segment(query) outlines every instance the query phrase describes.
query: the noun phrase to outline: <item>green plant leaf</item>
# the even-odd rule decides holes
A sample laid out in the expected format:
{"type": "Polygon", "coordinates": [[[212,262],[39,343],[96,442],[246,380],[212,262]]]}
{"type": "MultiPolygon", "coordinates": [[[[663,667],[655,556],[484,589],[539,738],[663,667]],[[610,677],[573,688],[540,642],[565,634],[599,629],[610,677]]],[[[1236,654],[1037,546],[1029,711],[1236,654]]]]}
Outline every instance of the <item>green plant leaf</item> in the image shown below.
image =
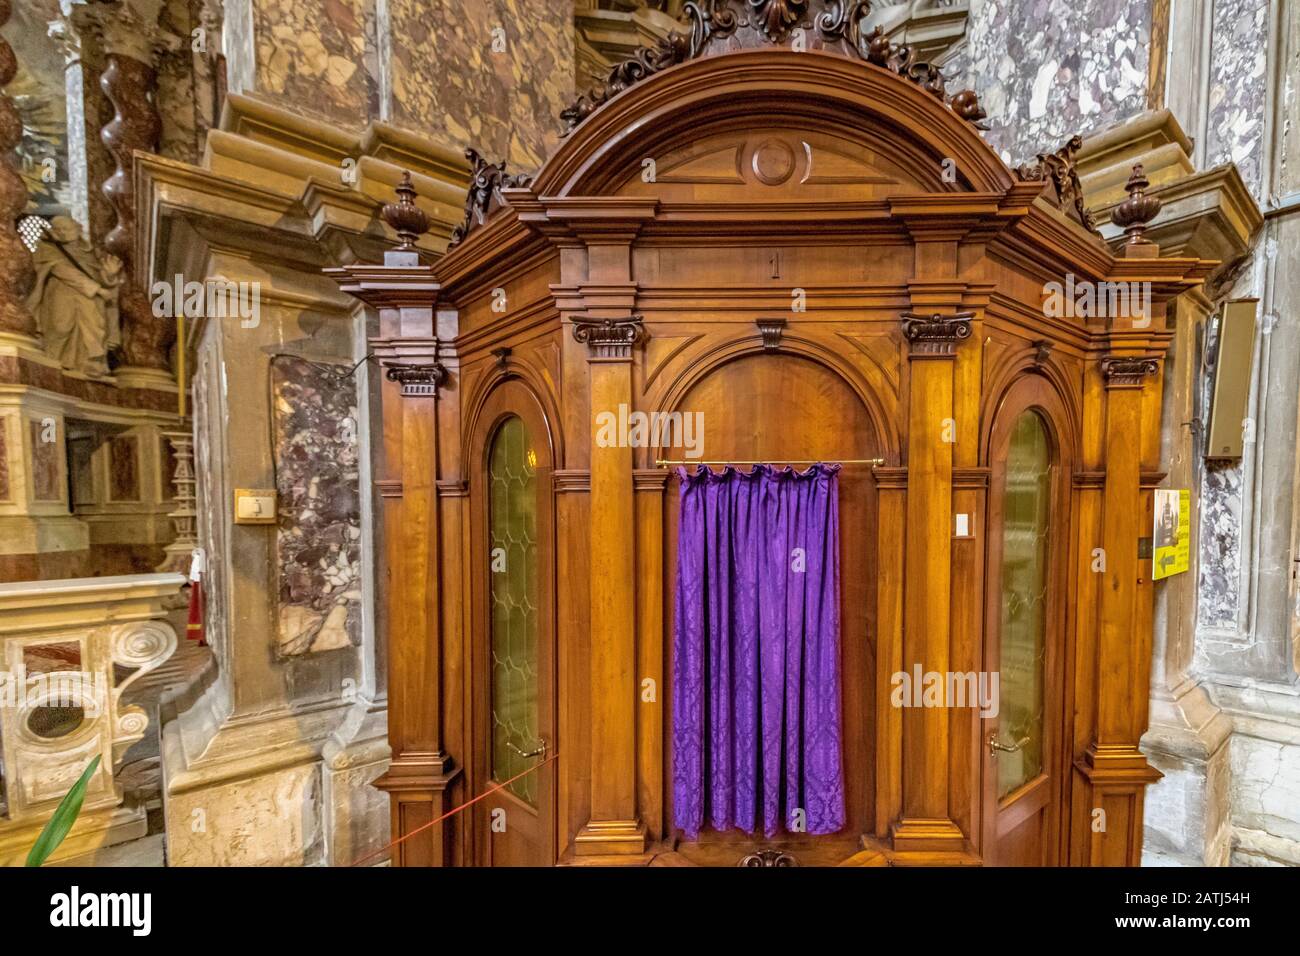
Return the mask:
{"type": "Polygon", "coordinates": [[[40,834],[28,855],[25,866],[30,867],[40,867],[53,852],[63,841],[72,827],[81,809],[88,784],[101,762],[101,755],[96,755],[76,782],[62,800],[40,834]]]}

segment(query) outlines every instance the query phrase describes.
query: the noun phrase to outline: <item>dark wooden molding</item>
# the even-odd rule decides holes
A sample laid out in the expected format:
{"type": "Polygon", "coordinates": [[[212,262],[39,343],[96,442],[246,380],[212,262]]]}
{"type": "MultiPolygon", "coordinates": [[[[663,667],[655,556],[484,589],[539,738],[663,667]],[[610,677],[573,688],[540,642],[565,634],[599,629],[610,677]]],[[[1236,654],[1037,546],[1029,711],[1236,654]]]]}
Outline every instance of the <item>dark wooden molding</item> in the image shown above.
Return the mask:
{"type": "Polygon", "coordinates": [[[1016,169],[1017,176],[1023,181],[1044,180],[1052,186],[1054,202],[1065,212],[1094,234],[1101,237],[1096,221],[1085,205],[1082,185],[1077,171],[1076,154],[1082,146],[1081,136],[1074,135],[1054,153],[1037,153],[1037,162],[1032,165],[1022,165],[1016,169]]]}
{"type": "Polygon", "coordinates": [[[633,469],[634,490],[638,492],[663,492],[670,477],[670,472],[663,468],[649,468],[645,469],[633,469]]]}
{"type": "Polygon", "coordinates": [[[453,229],[448,248],[455,246],[465,239],[473,229],[484,224],[493,210],[505,204],[502,189],[527,187],[532,181],[528,175],[507,173],[505,161],[490,164],[472,147],[464,150],[471,167],[471,180],[466,198],[464,219],[461,224],[453,229]]]}
{"type": "Polygon", "coordinates": [[[373,483],[380,497],[385,498],[401,498],[403,494],[403,485],[401,479],[376,479],[373,483]]]}
{"type": "Polygon", "coordinates": [[[1158,359],[1146,356],[1121,356],[1107,355],[1100,360],[1101,371],[1108,389],[1119,388],[1141,388],[1145,378],[1156,374],[1160,368],[1158,359]]]}
{"type": "Polygon", "coordinates": [[[969,467],[954,467],[952,474],[952,485],[954,489],[966,489],[981,490],[986,489],[989,485],[991,473],[991,468],[986,466],[973,466],[969,467]]]}
{"type": "Polygon", "coordinates": [[[643,330],[643,318],[639,313],[620,318],[577,316],[572,317],[574,340],[588,346],[591,357],[605,359],[626,359],[631,357],[632,348],[641,337],[643,330]]]}
{"type": "Polygon", "coordinates": [[[446,368],[438,362],[423,364],[386,364],[386,379],[400,384],[400,393],[402,397],[436,397],[440,386],[446,379],[448,375],[446,368]]]}
{"type": "Polygon", "coordinates": [[[944,76],[938,68],[920,60],[912,47],[892,44],[879,27],[865,34],[861,26],[872,5],[864,0],[691,0],[685,7],[687,33],[672,31],[654,46],[640,49],[629,59],[612,66],[603,84],[584,93],[560,114],[567,136],[606,102],[629,87],[669,67],[701,57],[767,45],[792,45],[794,32],[802,30],[804,49],[830,52],[876,65],[916,84],[949,106],[955,114],[981,130],[986,116],[974,91],[968,89],[948,97],[944,76]]]}
{"type": "Polygon", "coordinates": [[[950,315],[904,312],[902,316],[903,332],[909,343],[911,356],[929,356],[950,357],[955,355],[956,343],[971,336],[971,322],[975,312],[963,312],[950,315]]]}
{"type": "Polygon", "coordinates": [[[585,493],[590,493],[590,471],[585,469],[558,469],[552,472],[552,481],[554,489],[557,494],[578,492],[585,493]]]}
{"type": "Polygon", "coordinates": [[[779,349],[783,333],[789,322],[784,318],[758,318],[755,323],[762,337],[764,350],[775,351],[779,349]]]}
{"type": "Polygon", "coordinates": [[[908,470],[906,466],[877,466],[872,469],[872,474],[878,489],[906,490],[907,484],[908,470]]]}

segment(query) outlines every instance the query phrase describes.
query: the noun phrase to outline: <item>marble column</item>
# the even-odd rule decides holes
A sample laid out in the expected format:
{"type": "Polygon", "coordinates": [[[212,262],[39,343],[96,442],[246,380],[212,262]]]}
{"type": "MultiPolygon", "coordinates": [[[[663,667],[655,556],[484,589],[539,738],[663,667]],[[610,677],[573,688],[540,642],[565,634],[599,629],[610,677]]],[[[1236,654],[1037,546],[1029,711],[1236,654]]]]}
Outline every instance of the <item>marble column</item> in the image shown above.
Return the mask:
{"type": "MultiPolygon", "coordinates": [[[[24,300],[33,280],[32,258],[15,229],[16,217],[25,210],[28,199],[27,191],[15,167],[12,154],[22,137],[22,122],[13,100],[0,92],[0,334],[14,334],[31,339],[37,334],[34,319],[25,307],[24,300]]],[[[0,36],[0,91],[11,82],[17,71],[17,62],[11,46],[0,36]]],[[[11,0],[0,0],[0,26],[11,16],[11,0]]]]}

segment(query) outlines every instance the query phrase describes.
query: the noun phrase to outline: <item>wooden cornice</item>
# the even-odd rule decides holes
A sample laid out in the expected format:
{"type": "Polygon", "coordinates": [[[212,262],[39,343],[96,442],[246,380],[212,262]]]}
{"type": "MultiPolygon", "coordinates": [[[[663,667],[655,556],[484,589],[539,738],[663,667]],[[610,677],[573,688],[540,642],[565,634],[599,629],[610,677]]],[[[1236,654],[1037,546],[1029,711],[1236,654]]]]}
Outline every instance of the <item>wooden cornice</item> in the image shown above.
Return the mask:
{"type": "Polygon", "coordinates": [[[361,299],[374,308],[434,308],[440,287],[433,277],[433,270],[427,266],[389,267],[374,265],[359,265],[325,269],[324,273],[338,283],[341,290],[361,299]]]}

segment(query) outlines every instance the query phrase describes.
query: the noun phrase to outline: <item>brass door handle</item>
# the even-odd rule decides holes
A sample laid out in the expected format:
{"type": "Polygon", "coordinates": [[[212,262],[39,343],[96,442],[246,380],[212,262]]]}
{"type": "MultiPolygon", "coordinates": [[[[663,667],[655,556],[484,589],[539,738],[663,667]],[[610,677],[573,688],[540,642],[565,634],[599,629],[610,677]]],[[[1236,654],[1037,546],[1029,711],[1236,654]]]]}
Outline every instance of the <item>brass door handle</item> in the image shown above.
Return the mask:
{"type": "Polygon", "coordinates": [[[539,746],[533,750],[525,751],[515,745],[513,742],[507,741],[506,746],[514,753],[521,758],[528,759],[544,755],[547,749],[547,744],[545,740],[539,738],[539,746]]]}
{"type": "Polygon", "coordinates": [[[1030,738],[1027,736],[1021,738],[1013,744],[1009,745],[1003,743],[998,739],[997,730],[991,732],[988,739],[990,756],[996,756],[997,752],[1013,753],[1020,751],[1023,746],[1028,743],[1030,738]]]}

